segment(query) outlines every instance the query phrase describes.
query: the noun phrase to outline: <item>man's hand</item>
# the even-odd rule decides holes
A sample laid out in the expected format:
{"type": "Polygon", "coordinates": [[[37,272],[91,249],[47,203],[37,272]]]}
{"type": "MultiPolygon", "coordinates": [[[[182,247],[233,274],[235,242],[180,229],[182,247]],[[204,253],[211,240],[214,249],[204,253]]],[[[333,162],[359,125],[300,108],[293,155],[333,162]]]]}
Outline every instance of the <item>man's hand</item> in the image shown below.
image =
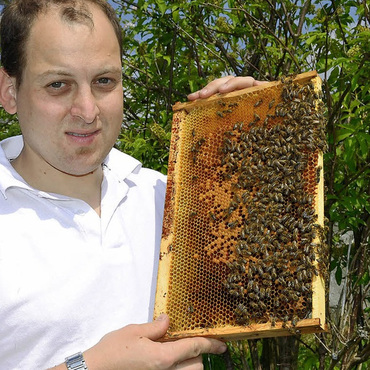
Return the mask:
{"type": "Polygon", "coordinates": [[[218,340],[198,337],[182,339],[171,342],[155,342],[165,334],[169,326],[169,319],[167,315],[161,315],[156,321],[147,324],[133,325],[129,325],[123,328],[110,333],[103,337],[99,343],[84,353],[85,360],[89,370],[128,370],[126,369],[135,370],[177,369],[198,370],[203,369],[201,354],[206,353],[220,354],[226,350],[226,345],[218,340]]]}
{"type": "Polygon", "coordinates": [[[241,89],[254,86],[258,86],[266,82],[260,81],[256,80],[252,77],[242,77],[227,76],[220,78],[213,81],[200,90],[188,95],[188,100],[195,100],[201,98],[206,98],[214,94],[219,93],[225,93],[230,92],[241,89]]]}

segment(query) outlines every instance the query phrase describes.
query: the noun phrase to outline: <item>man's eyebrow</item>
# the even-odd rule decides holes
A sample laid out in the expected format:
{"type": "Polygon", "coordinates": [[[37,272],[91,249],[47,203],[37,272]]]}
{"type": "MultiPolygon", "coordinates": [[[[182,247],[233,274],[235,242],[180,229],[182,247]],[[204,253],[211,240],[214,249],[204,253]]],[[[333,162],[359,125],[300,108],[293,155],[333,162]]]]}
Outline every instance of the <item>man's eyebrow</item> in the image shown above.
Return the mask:
{"type": "Polygon", "coordinates": [[[63,76],[68,77],[72,76],[72,74],[66,71],[62,70],[48,70],[46,71],[45,71],[38,76],[39,79],[43,79],[48,77],[51,76],[63,76]]]}
{"type": "MultiPolygon", "coordinates": [[[[74,73],[71,73],[65,70],[51,69],[52,70],[47,70],[42,73],[39,75],[39,79],[42,79],[47,78],[51,76],[72,77],[74,73]]],[[[113,67],[112,68],[108,67],[103,69],[96,74],[96,76],[100,76],[106,74],[106,73],[110,73],[122,75],[122,70],[121,68],[113,67]]]]}
{"type": "Polygon", "coordinates": [[[103,70],[96,74],[98,75],[102,75],[107,73],[120,74],[121,76],[122,72],[122,68],[120,68],[114,67],[110,68],[109,67],[104,69],[103,70]]]}

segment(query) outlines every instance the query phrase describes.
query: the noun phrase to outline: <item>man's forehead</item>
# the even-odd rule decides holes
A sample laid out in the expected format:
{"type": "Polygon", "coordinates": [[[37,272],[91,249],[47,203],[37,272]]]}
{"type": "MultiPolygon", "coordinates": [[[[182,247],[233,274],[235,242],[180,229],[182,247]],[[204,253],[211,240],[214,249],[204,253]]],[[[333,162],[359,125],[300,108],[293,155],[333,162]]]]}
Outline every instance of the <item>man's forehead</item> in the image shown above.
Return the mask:
{"type": "Polygon", "coordinates": [[[44,18],[51,18],[55,20],[60,20],[70,24],[83,24],[93,28],[94,24],[94,13],[99,12],[99,11],[103,13],[100,8],[88,2],[84,3],[78,3],[78,5],[61,3],[63,4],[57,4],[53,3],[49,4],[39,13],[34,22],[34,24],[43,19],[44,18]]]}
{"type": "Polygon", "coordinates": [[[101,64],[107,64],[121,67],[121,62],[120,47],[115,33],[113,27],[106,16],[101,10],[100,15],[95,8],[93,11],[95,26],[93,29],[79,22],[67,23],[61,18],[58,9],[54,8],[40,16],[33,26],[26,46],[27,59],[26,68],[38,73],[57,69],[65,72],[78,67],[89,66],[94,69],[101,69],[101,64]]]}

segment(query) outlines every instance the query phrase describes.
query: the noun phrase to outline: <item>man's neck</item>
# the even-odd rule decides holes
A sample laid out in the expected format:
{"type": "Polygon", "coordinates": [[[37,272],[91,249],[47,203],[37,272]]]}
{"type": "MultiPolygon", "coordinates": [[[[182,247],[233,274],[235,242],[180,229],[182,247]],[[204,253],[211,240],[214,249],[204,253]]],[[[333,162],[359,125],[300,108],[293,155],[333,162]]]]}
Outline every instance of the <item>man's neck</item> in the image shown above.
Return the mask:
{"type": "Polygon", "coordinates": [[[84,175],[78,176],[67,174],[57,170],[50,166],[47,170],[38,171],[32,168],[22,160],[21,156],[11,162],[14,168],[23,178],[28,184],[36,189],[50,193],[58,194],[82,200],[91,206],[97,213],[100,217],[101,189],[101,184],[103,177],[103,170],[101,166],[91,172],[84,175]]]}

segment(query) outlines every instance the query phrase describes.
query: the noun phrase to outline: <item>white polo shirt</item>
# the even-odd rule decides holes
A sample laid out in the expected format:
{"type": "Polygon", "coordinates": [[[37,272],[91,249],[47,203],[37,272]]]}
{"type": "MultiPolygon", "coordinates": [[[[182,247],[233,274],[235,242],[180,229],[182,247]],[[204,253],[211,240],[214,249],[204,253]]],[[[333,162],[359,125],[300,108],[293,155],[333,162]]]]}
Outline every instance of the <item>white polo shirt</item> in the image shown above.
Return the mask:
{"type": "Polygon", "coordinates": [[[23,369],[27,370],[48,368],[63,362],[65,357],[93,346],[108,332],[131,323],[142,323],[151,320],[153,308],[165,192],[165,176],[155,171],[143,168],[137,160],[114,149],[110,153],[105,162],[102,186],[101,219],[85,201],[39,191],[30,187],[11,166],[9,160],[18,157],[24,142],[20,136],[0,141],[0,370],[23,369]]]}

